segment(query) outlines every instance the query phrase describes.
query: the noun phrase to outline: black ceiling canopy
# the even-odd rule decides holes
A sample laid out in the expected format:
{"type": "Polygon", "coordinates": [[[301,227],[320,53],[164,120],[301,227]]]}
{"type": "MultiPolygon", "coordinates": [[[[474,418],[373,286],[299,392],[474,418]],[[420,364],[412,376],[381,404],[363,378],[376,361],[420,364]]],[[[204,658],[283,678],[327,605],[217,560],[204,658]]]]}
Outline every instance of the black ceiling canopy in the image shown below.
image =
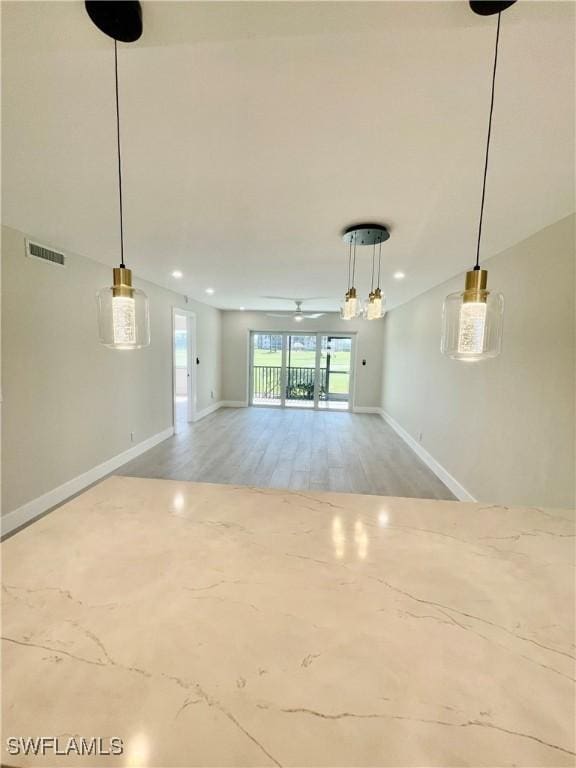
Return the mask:
{"type": "Polygon", "coordinates": [[[342,234],[342,238],[347,244],[364,245],[372,245],[384,242],[389,239],[390,233],[387,227],[381,224],[371,223],[362,223],[348,227],[342,234]]]}
{"type": "Polygon", "coordinates": [[[107,35],[115,40],[127,43],[134,42],[141,37],[143,28],[141,6],[139,0],[86,0],[85,5],[89,17],[98,28],[107,35]]]}
{"type": "Polygon", "coordinates": [[[516,2],[516,0],[470,0],[470,6],[473,12],[482,16],[487,16],[499,13],[505,10],[516,2]]]}

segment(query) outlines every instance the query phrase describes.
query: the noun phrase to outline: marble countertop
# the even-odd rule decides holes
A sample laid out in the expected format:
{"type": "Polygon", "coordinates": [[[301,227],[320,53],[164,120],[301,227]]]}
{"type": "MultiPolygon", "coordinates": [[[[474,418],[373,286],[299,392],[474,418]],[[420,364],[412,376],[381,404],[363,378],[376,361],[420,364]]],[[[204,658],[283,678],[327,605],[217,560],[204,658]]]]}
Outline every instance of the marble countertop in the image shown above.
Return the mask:
{"type": "Polygon", "coordinates": [[[575,764],[574,705],[574,517],[572,512],[358,495],[291,492],[113,476],[3,542],[3,762],[9,765],[198,766],[571,766],[575,764]],[[123,739],[124,755],[102,758],[10,755],[7,737],[58,736],[60,749],[72,739],[115,736],[123,739]]]}

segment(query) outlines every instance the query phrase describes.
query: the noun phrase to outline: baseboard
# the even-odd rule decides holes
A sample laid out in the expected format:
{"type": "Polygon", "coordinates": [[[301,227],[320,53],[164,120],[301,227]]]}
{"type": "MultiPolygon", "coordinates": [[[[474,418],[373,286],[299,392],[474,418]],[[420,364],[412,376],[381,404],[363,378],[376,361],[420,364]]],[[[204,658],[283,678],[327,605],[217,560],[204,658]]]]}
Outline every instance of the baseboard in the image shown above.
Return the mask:
{"type": "Polygon", "coordinates": [[[230,408],[247,407],[248,403],[244,401],[218,401],[196,413],[193,419],[194,423],[202,419],[221,408],[230,408]]]}
{"type": "Polygon", "coordinates": [[[383,409],[379,409],[382,417],[391,427],[409,446],[460,501],[465,501],[474,502],[478,500],[471,494],[437,461],[402,427],[388,414],[383,409]]]}
{"type": "Polygon", "coordinates": [[[377,407],[369,406],[356,406],[352,409],[354,413],[367,414],[376,414],[381,415],[381,408],[377,407]]]}
{"type": "Polygon", "coordinates": [[[8,513],[1,518],[1,534],[4,536],[30,522],[50,509],[60,504],[64,501],[136,457],[145,452],[174,434],[174,427],[169,427],[95,467],[8,513]]]}
{"type": "Polygon", "coordinates": [[[204,418],[222,407],[223,405],[222,401],[218,401],[203,409],[199,411],[197,411],[194,415],[193,421],[196,422],[204,418]]]}

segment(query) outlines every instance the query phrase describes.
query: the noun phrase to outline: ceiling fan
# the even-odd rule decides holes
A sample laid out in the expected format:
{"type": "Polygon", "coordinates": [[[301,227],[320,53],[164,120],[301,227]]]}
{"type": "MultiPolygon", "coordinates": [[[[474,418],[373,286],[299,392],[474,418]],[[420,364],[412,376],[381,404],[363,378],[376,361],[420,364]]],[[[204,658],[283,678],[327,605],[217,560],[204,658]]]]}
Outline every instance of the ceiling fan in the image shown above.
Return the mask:
{"type": "Polygon", "coordinates": [[[290,314],[266,313],[268,316],[286,318],[292,317],[293,321],[300,322],[306,319],[315,319],[327,314],[323,312],[308,314],[304,314],[302,307],[303,302],[323,298],[321,297],[316,297],[305,299],[297,299],[285,297],[263,297],[265,298],[276,299],[286,301],[293,301],[296,305],[296,310],[290,314]]]}

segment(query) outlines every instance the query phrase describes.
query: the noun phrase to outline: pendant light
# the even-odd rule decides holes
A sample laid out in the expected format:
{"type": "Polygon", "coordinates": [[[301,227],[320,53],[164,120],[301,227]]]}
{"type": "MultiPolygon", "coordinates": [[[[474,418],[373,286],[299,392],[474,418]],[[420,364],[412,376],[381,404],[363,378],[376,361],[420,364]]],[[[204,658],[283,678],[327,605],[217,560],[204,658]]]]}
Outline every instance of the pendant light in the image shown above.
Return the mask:
{"type": "Polygon", "coordinates": [[[101,289],[97,295],[99,335],[101,343],[108,347],[123,350],[136,349],[150,345],[150,330],[148,298],[144,292],[133,287],[131,270],[126,267],[124,261],[123,207],[122,194],[122,168],[121,155],[117,41],[134,42],[142,35],[142,24],[140,3],[134,0],[116,2],[112,0],[105,2],[95,1],[85,3],[88,14],[97,27],[114,40],[114,59],[119,199],[120,246],[121,258],[119,267],[113,269],[113,286],[101,289]]]}
{"type": "Polygon", "coordinates": [[[488,290],[487,283],[488,271],[480,268],[480,249],[493,112],[496,74],[501,17],[501,12],[513,4],[514,0],[503,0],[499,2],[471,0],[470,5],[474,12],[483,16],[497,14],[496,36],[492,77],[490,106],[486,147],[475,265],[466,275],[464,291],[453,293],[446,297],[443,308],[441,352],[454,360],[475,361],[495,357],[500,353],[502,336],[504,301],[502,294],[488,290]]]}
{"type": "Polygon", "coordinates": [[[383,318],[385,313],[384,308],[384,300],[380,286],[381,264],[381,254],[382,238],[378,242],[379,249],[378,260],[377,287],[374,287],[375,263],[376,241],[373,245],[371,289],[366,307],[366,319],[371,320],[383,318]]]}
{"type": "Polygon", "coordinates": [[[381,244],[390,237],[389,231],[385,226],[377,224],[361,224],[348,227],[343,234],[343,239],[349,246],[348,277],[348,289],[345,296],[345,301],[341,311],[341,318],[347,320],[358,317],[366,317],[371,320],[384,317],[382,292],[380,286],[381,258],[381,244]],[[371,288],[365,308],[358,298],[355,286],[356,246],[373,246],[371,288]],[[374,287],[375,267],[375,248],[377,244],[379,248],[379,262],[377,287],[374,287]]]}
{"type": "Polygon", "coordinates": [[[341,319],[346,320],[354,319],[359,314],[359,305],[356,288],[354,287],[356,260],[356,247],[355,240],[353,246],[353,237],[348,240],[349,246],[348,269],[348,281],[344,304],[341,308],[341,319]]]}

